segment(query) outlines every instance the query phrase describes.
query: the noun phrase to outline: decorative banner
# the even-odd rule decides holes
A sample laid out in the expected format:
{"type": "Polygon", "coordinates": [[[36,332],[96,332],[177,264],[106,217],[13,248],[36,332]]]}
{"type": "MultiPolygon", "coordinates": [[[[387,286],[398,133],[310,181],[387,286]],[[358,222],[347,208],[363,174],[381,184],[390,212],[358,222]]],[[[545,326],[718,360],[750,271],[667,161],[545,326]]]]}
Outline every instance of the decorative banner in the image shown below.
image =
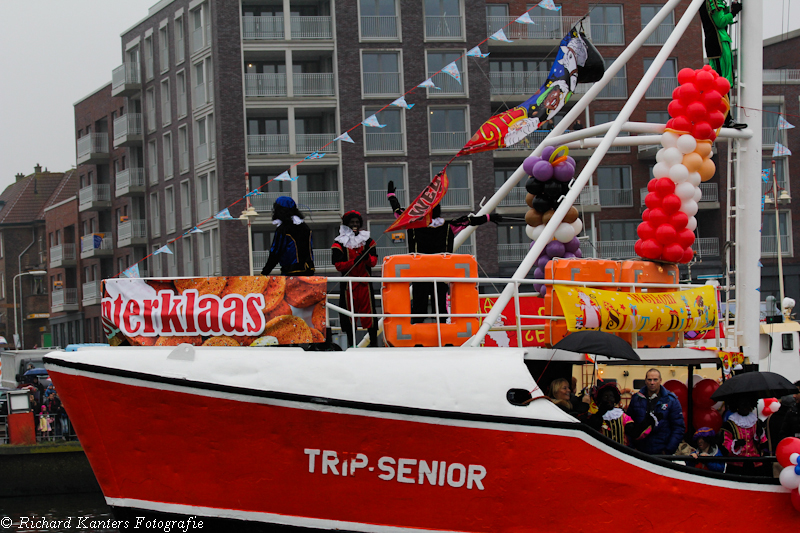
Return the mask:
{"type": "Polygon", "coordinates": [[[489,39],[495,40],[503,42],[511,43],[512,41],[508,39],[503,30],[504,29],[499,29],[499,30],[490,36],[489,39]]]}
{"type": "Polygon", "coordinates": [[[416,87],[424,88],[441,90],[441,88],[437,87],[433,82],[431,78],[429,78],[423,82],[416,87]]]}
{"type": "Polygon", "coordinates": [[[408,104],[403,96],[400,97],[389,104],[391,105],[411,110],[415,104],[408,104]]]}
{"type": "Polygon", "coordinates": [[[795,127],[795,126],[791,124],[781,115],[779,115],[778,121],[777,128],[781,130],[791,129],[795,127]]]}
{"type": "MultiPolygon", "coordinates": [[[[517,331],[489,331],[484,340],[484,346],[499,347],[518,347],[517,331]]],[[[531,296],[519,296],[519,306],[521,315],[541,315],[545,314],[544,298],[531,296]]],[[[540,347],[545,346],[544,329],[538,330],[522,330],[522,346],[540,347]]],[[[513,298],[506,306],[494,326],[516,326],[517,317],[515,303],[513,298]]],[[[480,305],[481,313],[489,313],[498,298],[480,298],[480,305]]],[[[538,325],[544,325],[545,319],[533,319],[523,318],[519,320],[523,326],[538,325]]]]}
{"type": "Polygon", "coordinates": [[[273,179],[275,180],[273,181],[291,181],[293,180],[288,171],[285,171],[273,179]]]}
{"type": "Polygon", "coordinates": [[[653,332],[702,331],[714,328],[717,322],[717,307],[714,287],[706,286],[683,291],[656,293],[629,293],[579,287],[568,287],[555,285],[554,289],[564,310],[568,331],[578,331],[589,329],[613,332],[653,332]],[[599,327],[585,328],[586,323],[596,323],[599,318],[599,327]]]}
{"type": "Polygon", "coordinates": [[[468,51],[465,55],[469,57],[486,58],[491,54],[487,53],[483,54],[480,49],[478,45],[468,51]]]}
{"type": "Polygon", "coordinates": [[[448,188],[448,179],[445,171],[441,171],[431,182],[416,198],[395,221],[384,232],[396,231],[400,229],[409,229],[427,227],[432,221],[431,211],[441,200],[448,188]]]}
{"type": "Polygon", "coordinates": [[[529,13],[526,10],[526,12],[516,19],[515,22],[519,23],[524,24],[534,25],[535,23],[531,18],[529,13]]]}
{"type": "Polygon", "coordinates": [[[763,182],[767,183],[769,180],[770,174],[770,170],[768,169],[762,169],[761,176],[763,182]]]}
{"type": "Polygon", "coordinates": [[[441,71],[449,75],[455,79],[461,85],[461,76],[457,66],[455,62],[452,62],[444,67],[443,67],[441,71]]]}
{"type": "Polygon", "coordinates": [[[791,156],[792,152],[785,146],[781,144],[776,142],[773,150],[772,157],[787,156],[791,156]]]}
{"type": "Polygon", "coordinates": [[[355,143],[353,139],[352,139],[346,131],[339,136],[334,139],[334,141],[343,141],[351,143],[355,143]]]}
{"type": "Polygon", "coordinates": [[[195,233],[204,233],[203,230],[200,229],[196,226],[189,231],[190,234],[195,233]]]}
{"type": "Polygon", "coordinates": [[[153,252],[153,256],[163,253],[174,255],[172,251],[169,249],[167,245],[165,245],[153,252]]]}
{"type": "Polygon", "coordinates": [[[692,349],[703,351],[715,351],[721,362],[723,373],[728,376],[732,370],[740,370],[745,361],[745,357],[743,353],[737,352],[730,352],[722,351],[714,347],[706,347],[703,346],[699,347],[693,347],[692,349]]]}
{"type": "Polygon", "coordinates": [[[308,160],[321,159],[325,156],[325,152],[314,152],[303,159],[308,160]]]}
{"type": "Polygon", "coordinates": [[[234,220],[234,219],[231,215],[228,208],[225,208],[214,215],[214,218],[220,220],[234,220]]]}
{"type": "Polygon", "coordinates": [[[378,121],[377,117],[373,114],[363,121],[362,123],[364,126],[382,128],[386,127],[386,125],[381,125],[378,121]]]}
{"type": "Polygon", "coordinates": [[[557,11],[561,9],[561,6],[555,6],[555,5],[553,0],[541,0],[538,4],[538,6],[546,9],[551,10],[557,11]]]}
{"type": "Polygon", "coordinates": [[[258,194],[262,193],[261,192],[259,189],[255,189],[251,191],[247,193],[246,193],[245,197],[249,197],[258,194]]]}
{"type": "Polygon", "coordinates": [[[138,263],[123,271],[121,275],[128,278],[139,278],[140,276],[139,270],[138,263]]]}
{"type": "Polygon", "coordinates": [[[136,346],[176,346],[184,343],[199,346],[269,346],[326,342],[326,277],[236,276],[174,279],[105,279],[102,315],[106,334],[118,344],[128,344],[136,346]]]}

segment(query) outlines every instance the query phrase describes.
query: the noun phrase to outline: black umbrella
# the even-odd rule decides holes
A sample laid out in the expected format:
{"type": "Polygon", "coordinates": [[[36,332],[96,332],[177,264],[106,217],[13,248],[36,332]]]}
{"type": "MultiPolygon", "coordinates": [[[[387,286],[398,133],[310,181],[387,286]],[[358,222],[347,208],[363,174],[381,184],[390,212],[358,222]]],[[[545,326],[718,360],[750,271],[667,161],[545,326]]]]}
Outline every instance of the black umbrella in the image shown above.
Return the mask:
{"type": "Polygon", "coordinates": [[[796,394],[799,390],[787,379],[779,374],[771,372],[747,372],[733,377],[727,380],[711,395],[711,399],[719,401],[726,401],[736,396],[749,394],[764,397],[779,397],[790,394],[796,394]]]}
{"type": "Polygon", "coordinates": [[[23,374],[26,376],[38,376],[47,375],[48,371],[44,368],[35,368],[28,370],[23,374]]]}
{"type": "Polygon", "coordinates": [[[640,358],[637,354],[626,341],[616,335],[610,333],[599,331],[580,331],[571,333],[552,347],[558,349],[574,352],[608,356],[608,357],[638,361],[640,358]]]}

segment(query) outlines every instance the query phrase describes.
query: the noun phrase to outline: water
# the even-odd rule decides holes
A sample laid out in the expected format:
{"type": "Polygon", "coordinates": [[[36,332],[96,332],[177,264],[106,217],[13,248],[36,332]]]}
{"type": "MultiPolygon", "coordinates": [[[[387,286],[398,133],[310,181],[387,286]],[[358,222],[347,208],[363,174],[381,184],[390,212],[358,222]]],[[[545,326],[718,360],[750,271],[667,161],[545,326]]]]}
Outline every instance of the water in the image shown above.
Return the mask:
{"type": "MultiPolygon", "coordinates": [[[[57,495],[49,495],[38,497],[22,497],[0,498],[0,525],[3,531],[59,533],[66,532],[118,533],[118,529],[109,527],[108,522],[113,522],[113,516],[102,495],[98,493],[57,495]],[[43,518],[47,520],[47,524],[40,523],[43,518]],[[13,524],[10,528],[8,522],[9,517],[13,524]],[[53,524],[61,520],[61,524],[53,524]]],[[[47,477],[41,477],[42,484],[47,484],[47,477]]]]}

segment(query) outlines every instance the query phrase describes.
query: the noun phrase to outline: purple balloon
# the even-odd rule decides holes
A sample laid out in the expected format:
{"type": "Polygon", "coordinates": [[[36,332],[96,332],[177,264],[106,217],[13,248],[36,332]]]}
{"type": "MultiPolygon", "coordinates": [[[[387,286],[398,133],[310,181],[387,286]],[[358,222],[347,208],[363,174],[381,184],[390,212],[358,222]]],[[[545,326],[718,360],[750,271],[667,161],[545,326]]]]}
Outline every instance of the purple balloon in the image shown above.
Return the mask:
{"type": "Polygon", "coordinates": [[[567,156],[567,162],[574,168],[576,167],[576,163],[574,159],[570,156],[567,156]]]}
{"type": "Polygon", "coordinates": [[[529,175],[533,175],[533,167],[537,162],[541,161],[541,157],[537,156],[530,156],[523,161],[523,168],[525,172],[529,175]]]}
{"type": "Polygon", "coordinates": [[[578,250],[580,246],[580,242],[578,238],[574,237],[570,242],[565,243],[565,252],[569,252],[574,254],[576,250],[578,250]]]}
{"type": "Polygon", "coordinates": [[[576,256],[574,253],[567,251],[564,255],[564,259],[569,259],[576,258],[576,256]]]}
{"type": "Polygon", "coordinates": [[[542,160],[548,160],[555,150],[555,146],[548,146],[543,149],[541,156],[542,160]]]}
{"type": "Polygon", "coordinates": [[[533,288],[535,292],[541,293],[541,291],[544,286],[543,284],[533,284],[533,288]]]}
{"type": "Polygon", "coordinates": [[[556,240],[549,242],[545,248],[545,252],[552,258],[563,257],[565,250],[564,244],[556,240]]]}
{"type": "Polygon", "coordinates": [[[562,163],[554,167],[554,172],[553,172],[555,179],[561,182],[565,183],[570,181],[574,177],[575,173],[575,168],[567,163],[562,163]]]}
{"type": "Polygon", "coordinates": [[[574,253],[576,258],[582,258],[582,252],[580,248],[578,248],[574,253]]]}
{"type": "Polygon", "coordinates": [[[553,166],[547,161],[538,161],[534,166],[532,176],[536,179],[540,181],[545,182],[549,180],[553,177],[553,166]]]}
{"type": "Polygon", "coordinates": [[[545,297],[547,292],[547,286],[543,284],[540,286],[539,293],[541,297],[545,297]]]}
{"type": "Polygon", "coordinates": [[[544,279],[544,273],[543,269],[539,268],[536,268],[533,275],[534,279],[544,279]]]}
{"type": "Polygon", "coordinates": [[[537,258],[537,263],[536,263],[539,268],[544,269],[549,261],[550,261],[550,258],[546,253],[542,253],[538,259],[537,258]]]}

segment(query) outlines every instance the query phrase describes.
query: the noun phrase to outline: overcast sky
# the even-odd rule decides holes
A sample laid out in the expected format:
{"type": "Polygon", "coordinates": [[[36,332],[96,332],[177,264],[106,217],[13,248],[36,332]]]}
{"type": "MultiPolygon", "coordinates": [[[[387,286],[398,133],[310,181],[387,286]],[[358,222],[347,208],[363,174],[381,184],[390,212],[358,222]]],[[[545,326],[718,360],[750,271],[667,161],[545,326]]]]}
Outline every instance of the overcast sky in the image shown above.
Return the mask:
{"type": "MultiPolygon", "coordinates": [[[[147,16],[148,9],[156,0],[1,0],[0,5],[0,155],[0,192],[13,182],[16,173],[30,174],[37,162],[52,171],[64,171],[75,165],[74,113],[73,104],[110,81],[112,69],[122,64],[120,34],[147,16]]],[[[789,5],[793,0],[764,0],[764,38],[800,28],[800,3],[791,10],[789,5]]]]}

